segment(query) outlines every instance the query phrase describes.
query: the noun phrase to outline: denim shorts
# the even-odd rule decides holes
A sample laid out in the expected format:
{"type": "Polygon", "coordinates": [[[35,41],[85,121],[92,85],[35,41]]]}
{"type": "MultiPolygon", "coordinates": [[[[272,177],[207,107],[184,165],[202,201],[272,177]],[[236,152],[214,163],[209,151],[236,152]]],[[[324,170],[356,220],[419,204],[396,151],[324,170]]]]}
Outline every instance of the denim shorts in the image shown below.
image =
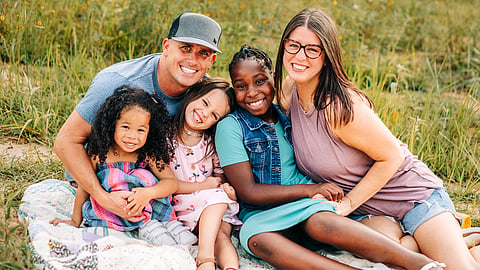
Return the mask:
{"type": "Polygon", "coordinates": [[[445,186],[440,189],[435,189],[432,194],[425,202],[419,203],[415,203],[414,208],[407,213],[401,222],[405,232],[411,235],[413,235],[416,229],[425,222],[431,218],[445,212],[449,212],[453,214],[457,220],[461,223],[461,221],[458,217],[454,205],[446,191],[445,186]]]}
{"type": "MultiPolygon", "coordinates": [[[[426,201],[422,202],[418,202],[414,204],[414,208],[409,211],[404,217],[400,223],[404,232],[413,235],[416,229],[422,224],[431,218],[442,213],[447,212],[451,212],[460,223],[462,222],[458,217],[454,205],[446,191],[445,186],[440,189],[435,189],[431,195],[426,201]]],[[[371,217],[376,215],[350,215],[348,217],[354,220],[359,221],[365,218],[371,217]]],[[[385,216],[395,221],[399,221],[391,217],[385,216]]]]}

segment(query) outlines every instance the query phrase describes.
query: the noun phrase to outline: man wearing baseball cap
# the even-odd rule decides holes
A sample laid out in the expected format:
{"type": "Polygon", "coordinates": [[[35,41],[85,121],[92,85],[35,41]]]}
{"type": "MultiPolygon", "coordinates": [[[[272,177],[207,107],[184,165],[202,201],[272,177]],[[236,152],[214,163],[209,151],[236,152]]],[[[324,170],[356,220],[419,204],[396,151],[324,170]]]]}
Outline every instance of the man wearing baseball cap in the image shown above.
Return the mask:
{"type": "Polygon", "coordinates": [[[113,92],[119,86],[127,84],[143,89],[150,93],[155,93],[161,96],[172,118],[175,114],[178,107],[188,88],[205,76],[207,71],[212,65],[216,58],[216,53],[220,53],[218,46],[222,31],[220,25],[214,20],[201,14],[193,13],[183,13],[173,21],[168,38],[164,40],[162,44],[163,52],[147,55],[143,57],[118,63],[108,67],[98,73],[93,80],[85,96],[70,115],[58,133],[54,145],[54,151],[63,163],[67,171],[66,175],[68,180],[76,182],[86,190],[101,206],[119,216],[135,222],[141,220],[133,214],[128,214],[124,208],[130,192],[116,192],[108,193],[101,187],[85,150],[84,145],[91,132],[91,126],[96,113],[99,107],[113,92]]]}

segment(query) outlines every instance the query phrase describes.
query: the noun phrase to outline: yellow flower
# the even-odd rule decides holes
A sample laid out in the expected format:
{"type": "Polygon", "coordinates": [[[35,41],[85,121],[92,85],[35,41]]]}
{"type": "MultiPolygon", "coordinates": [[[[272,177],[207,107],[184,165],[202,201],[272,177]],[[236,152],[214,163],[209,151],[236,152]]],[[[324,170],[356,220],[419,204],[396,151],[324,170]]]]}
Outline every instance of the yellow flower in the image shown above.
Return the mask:
{"type": "Polygon", "coordinates": [[[390,7],[392,4],[392,2],[388,1],[387,3],[387,7],[390,7]]]}
{"type": "Polygon", "coordinates": [[[392,118],[393,122],[397,122],[399,117],[399,112],[393,112],[392,118]]]}
{"type": "Polygon", "coordinates": [[[211,16],[210,13],[206,13],[205,16],[210,17],[211,16]]]}
{"type": "Polygon", "coordinates": [[[267,20],[263,20],[262,23],[262,24],[266,24],[267,22],[267,20]]]}
{"type": "Polygon", "coordinates": [[[240,9],[244,9],[244,5],[240,5],[240,9]]]}
{"type": "Polygon", "coordinates": [[[5,20],[5,16],[3,15],[0,16],[0,21],[4,21],[5,20]]]}
{"type": "Polygon", "coordinates": [[[81,9],[86,10],[86,6],[82,5],[81,8],[81,9]]]}
{"type": "Polygon", "coordinates": [[[38,20],[37,23],[40,27],[42,25],[42,21],[40,20],[38,20]]]}
{"type": "Polygon", "coordinates": [[[56,11],[55,10],[51,10],[52,14],[54,14],[55,16],[56,11]]]}
{"type": "Polygon", "coordinates": [[[336,0],[333,1],[334,6],[338,6],[336,5],[338,4],[336,0]]]}
{"type": "Polygon", "coordinates": [[[343,40],[343,36],[340,35],[339,38],[339,40],[343,40]]]}

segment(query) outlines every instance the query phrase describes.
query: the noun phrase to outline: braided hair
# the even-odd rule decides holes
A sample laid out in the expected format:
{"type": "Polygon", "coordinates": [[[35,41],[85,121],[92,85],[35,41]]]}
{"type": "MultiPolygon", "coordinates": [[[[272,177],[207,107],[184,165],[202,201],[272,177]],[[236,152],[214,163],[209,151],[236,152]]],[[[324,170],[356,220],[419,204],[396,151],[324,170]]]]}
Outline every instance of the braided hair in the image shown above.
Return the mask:
{"type": "Polygon", "coordinates": [[[136,106],[140,107],[150,114],[150,126],[145,145],[136,151],[138,155],[137,164],[144,162],[147,158],[156,162],[156,165],[159,170],[163,170],[164,166],[169,163],[174,154],[174,146],[172,141],[174,134],[174,128],[171,123],[166,107],[158,96],[154,94],[149,94],[142,89],[127,85],[122,85],[115,90],[112,96],[108,97],[98,110],[93,122],[91,135],[88,137],[86,146],[87,154],[91,157],[97,157],[100,163],[104,163],[109,149],[115,146],[114,135],[116,122],[124,111],[136,106]]]}
{"type": "Polygon", "coordinates": [[[272,62],[271,58],[263,51],[257,48],[244,44],[237,53],[235,53],[229,65],[229,72],[231,77],[233,69],[238,62],[242,60],[255,60],[262,68],[268,72],[273,75],[272,62]]]}

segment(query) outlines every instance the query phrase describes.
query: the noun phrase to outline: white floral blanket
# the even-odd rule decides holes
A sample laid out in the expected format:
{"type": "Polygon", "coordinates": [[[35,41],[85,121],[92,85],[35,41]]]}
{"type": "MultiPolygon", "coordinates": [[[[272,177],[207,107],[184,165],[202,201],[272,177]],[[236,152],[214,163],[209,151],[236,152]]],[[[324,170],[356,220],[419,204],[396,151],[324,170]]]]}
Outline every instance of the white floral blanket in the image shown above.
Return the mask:
{"type": "MultiPolygon", "coordinates": [[[[65,224],[60,224],[56,226],[49,224],[49,220],[55,218],[70,219],[72,211],[75,191],[67,182],[53,179],[49,179],[30,186],[25,191],[18,213],[20,219],[27,221],[31,245],[34,255],[34,262],[38,269],[174,269],[183,270],[196,269],[194,259],[198,247],[176,246],[156,246],[142,240],[136,239],[127,233],[111,230],[101,227],[75,228],[65,224]]],[[[359,259],[347,252],[329,253],[320,251],[323,255],[361,269],[390,269],[382,264],[375,264],[363,259],[359,259]]],[[[237,247],[240,261],[240,269],[274,269],[271,265],[248,254],[239,246],[237,237],[233,236],[232,240],[237,247]]]]}

